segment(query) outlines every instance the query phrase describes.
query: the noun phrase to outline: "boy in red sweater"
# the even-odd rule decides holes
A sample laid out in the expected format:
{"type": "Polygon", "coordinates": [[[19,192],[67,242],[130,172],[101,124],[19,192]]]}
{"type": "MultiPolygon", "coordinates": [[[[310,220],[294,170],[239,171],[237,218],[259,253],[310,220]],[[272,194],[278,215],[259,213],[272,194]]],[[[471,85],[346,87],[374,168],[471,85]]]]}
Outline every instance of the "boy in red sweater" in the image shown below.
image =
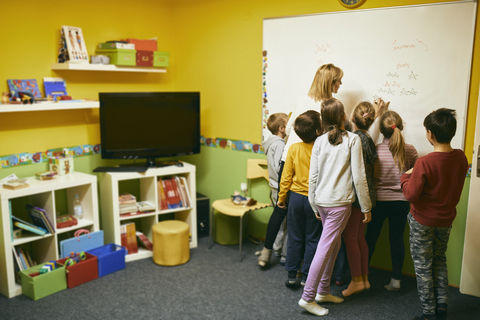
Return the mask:
{"type": "Polygon", "coordinates": [[[459,149],[453,149],[450,143],[456,131],[455,110],[442,108],[432,112],[425,118],[424,123],[427,138],[434,148],[433,152],[416,160],[414,167],[401,176],[401,185],[405,197],[411,204],[410,212],[408,218],[410,229],[410,248],[416,274],[418,291],[424,314],[413,319],[446,319],[448,300],[448,274],[445,254],[452,224],[456,214],[456,206],[459,201],[468,169],[468,162],[463,151],[459,149]]]}

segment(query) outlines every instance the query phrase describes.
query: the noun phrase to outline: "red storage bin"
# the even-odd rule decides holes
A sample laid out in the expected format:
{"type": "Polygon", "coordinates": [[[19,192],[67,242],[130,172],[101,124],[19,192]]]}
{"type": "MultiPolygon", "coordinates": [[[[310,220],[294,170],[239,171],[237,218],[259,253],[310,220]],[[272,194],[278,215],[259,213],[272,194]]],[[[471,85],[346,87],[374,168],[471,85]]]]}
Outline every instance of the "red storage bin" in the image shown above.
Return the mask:
{"type": "Polygon", "coordinates": [[[153,67],[154,56],[154,52],[152,51],[137,50],[136,55],[136,66],[142,66],[153,67]]]}
{"type": "MultiPolygon", "coordinates": [[[[81,261],[71,266],[65,266],[66,273],[67,287],[72,288],[98,278],[98,264],[97,257],[89,253],[85,252],[86,256],[86,260],[81,261]]],[[[65,265],[65,263],[68,258],[64,258],[57,261],[60,265],[65,265]]]]}
{"type": "Polygon", "coordinates": [[[127,41],[127,42],[135,44],[135,50],[152,51],[157,51],[157,41],[155,40],[148,40],[134,39],[128,38],[130,39],[125,39],[122,41],[127,41]]]}

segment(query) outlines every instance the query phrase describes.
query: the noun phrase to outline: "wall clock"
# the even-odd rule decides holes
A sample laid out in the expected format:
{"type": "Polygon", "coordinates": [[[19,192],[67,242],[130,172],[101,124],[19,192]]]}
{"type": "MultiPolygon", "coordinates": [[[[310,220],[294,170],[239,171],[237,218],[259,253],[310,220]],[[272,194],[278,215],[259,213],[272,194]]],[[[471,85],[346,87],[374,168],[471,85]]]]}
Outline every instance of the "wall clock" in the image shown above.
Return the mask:
{"type": "Polygon", "coordinates": [[[351,9],[356,8],[360,6],[366,2],[366,0],[339,0],[340,3],[345,7],[351,9]]]}

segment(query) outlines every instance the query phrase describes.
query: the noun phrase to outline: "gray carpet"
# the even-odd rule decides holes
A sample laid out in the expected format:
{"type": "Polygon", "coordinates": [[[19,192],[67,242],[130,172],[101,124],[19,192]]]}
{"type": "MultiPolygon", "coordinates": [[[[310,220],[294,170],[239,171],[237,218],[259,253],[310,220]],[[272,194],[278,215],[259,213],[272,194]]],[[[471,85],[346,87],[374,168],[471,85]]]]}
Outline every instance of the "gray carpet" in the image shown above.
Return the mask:
{"type": "MultiPolygon", "coordinates": [[[[144,319],[316,319],[296,305],[302,294],[302,287],[287,289],[284,284],[287,274],[276,258],[268,270],[261,270],[256,263],[255,251],[262,248],[263,244],[258,245],[248,241],[244,242],[242,263],[238,261],[238,246],[224,246],[216,244],[208,250],[208,238],[199,238],[199,248],[191,249],[191,260],[183,266],[165,267],[155,265],[150,258],[128,263],[126,268],[72,289],[68,289],[34,302],[24,295],[9,299],[0,294],[0,319],[144,319]]],[[[382,287],[390,281],[390,272],[371,268],[370,273],[371,289],[348,298],[342,304],[322,304],[331,311],[325,319],[410,319],[422,312],[417,294],[415,278],[404,277],[401,290],[397,292],[389,292],[382,287]]],[[[458,289],[451,287],[450,294],[449,319],[480,319],[480,298],[460,294],[458,289]]],[[[332,294],[339,296],[344,288],[332,285],[332,294]]]]}

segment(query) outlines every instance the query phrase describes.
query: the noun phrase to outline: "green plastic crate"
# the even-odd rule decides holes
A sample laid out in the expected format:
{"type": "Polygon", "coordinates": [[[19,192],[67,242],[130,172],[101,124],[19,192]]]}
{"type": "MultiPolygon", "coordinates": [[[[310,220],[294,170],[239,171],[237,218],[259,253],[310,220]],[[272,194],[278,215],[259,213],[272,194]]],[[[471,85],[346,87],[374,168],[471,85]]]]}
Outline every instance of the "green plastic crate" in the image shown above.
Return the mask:
{"type": "Polygon", "coordinates": [[[168,67],[169,65],[169,57],[170,53],[168,52],[163,52],[155,51],[154,54],[153,67],[168,67]]]}
{"type": "Polygon", "coordinates": [[[135,66],[136,64],[136,50],[126,49],[96,49],[95,53],[97,54],[106,55],[110,57],[110,64],[125,66],[135,66]]]}
{"type": "Polygon", "coordinates": [[[63,290],[67,288],[65,267],[61,265],[57,264],[58,267],[50,272],[33,277],[29,276],[32,274],[40,271],[40,270],[44,264],[41,264],[22,271],[20,272],[22,285],[22,293],[35,301],[63,290]]]}

